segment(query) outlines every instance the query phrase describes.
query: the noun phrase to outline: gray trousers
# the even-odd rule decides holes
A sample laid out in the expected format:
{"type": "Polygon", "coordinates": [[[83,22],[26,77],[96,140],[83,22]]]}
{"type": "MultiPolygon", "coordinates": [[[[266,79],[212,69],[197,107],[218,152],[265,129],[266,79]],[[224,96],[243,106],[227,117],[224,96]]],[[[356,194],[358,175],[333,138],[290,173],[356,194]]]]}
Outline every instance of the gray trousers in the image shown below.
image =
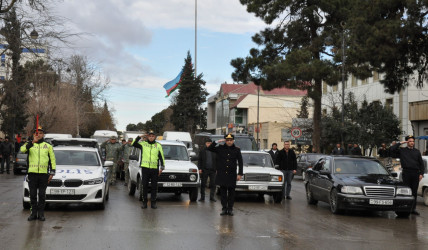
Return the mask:
{"type": "Polygon", "coordinates": [[[282,171],[284,175],[284,179],[283,192],[284,196],[290,196],[291,187],[291,183],[294,176],[293,171],[294,170],[280,170],[282,171]]]}

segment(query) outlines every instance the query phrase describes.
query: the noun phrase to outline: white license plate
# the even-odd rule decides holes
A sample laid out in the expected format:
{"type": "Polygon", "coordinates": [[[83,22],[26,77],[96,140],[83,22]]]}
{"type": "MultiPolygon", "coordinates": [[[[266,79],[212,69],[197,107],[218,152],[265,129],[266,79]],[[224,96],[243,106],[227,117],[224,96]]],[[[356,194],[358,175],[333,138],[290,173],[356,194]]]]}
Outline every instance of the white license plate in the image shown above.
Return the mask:
{"type": "Polygon", "coordinates": [[[384,200],[370,199],[369,202],[369,204],[374,205],[393,205],[393,200],[384,200]]]}
{"type": "Polygon", "coordinates": [[[182,183],[178,182],[171,182],[169,183],[165,183],[164,182],[163,187],[182,187],[182,183]]]}
{"type": "Polygon", "coordinates": [[[51,195],[73,195],[75,194],[75,190],[73,189],[51,189],[50,192],[51,195]]]}
{"type": "Polygon", "coordinates": [[[268,186],[252,185],[251,185],[247,187],[249,188],[247,189],[252,190],[268,190],[268,186]]]}

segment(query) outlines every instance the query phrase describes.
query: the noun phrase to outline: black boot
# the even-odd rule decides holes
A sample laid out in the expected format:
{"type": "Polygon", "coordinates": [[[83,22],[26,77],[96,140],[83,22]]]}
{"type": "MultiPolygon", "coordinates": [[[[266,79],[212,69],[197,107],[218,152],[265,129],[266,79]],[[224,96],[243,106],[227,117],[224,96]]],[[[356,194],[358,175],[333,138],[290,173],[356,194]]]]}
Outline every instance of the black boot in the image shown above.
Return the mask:
{"type": "Polygon", "coordinates": [[[152,201],[151,204],[151,208],[153,209],[157,209],[156,201],[152,201]]]}
{"type": "Polygon", "coordinates": [[[228,213],[227,209],[226,210],[225,208],[221,210],[223,211],[219,214],[222,216],[229,214],[228,213]]]}
{"type": "Polygon", "coordinates": [[[38,216],[38,220],[43,221],[45,221],[46,220],[44,216],[44,212],[40,212],[38,216]]]}
{"type": "Polygon", "coordinates": [[[28,218],[27,220],[30,221],[36,220],[37,219],[37,215],[38,214],[32,213],[31,214],[28,218]]]}
{"type": "Polygon", "coordinates": [[[234,216],[233,209],[231,208],[227,210],[228,212],[229,217],[230,216],[234,216]]]}
{"type": "Polygon", "coordinates": [[[143,201],[143,203],[141,207],[142,209],[146,209],[147,207],[147,201],[143,201]]]}

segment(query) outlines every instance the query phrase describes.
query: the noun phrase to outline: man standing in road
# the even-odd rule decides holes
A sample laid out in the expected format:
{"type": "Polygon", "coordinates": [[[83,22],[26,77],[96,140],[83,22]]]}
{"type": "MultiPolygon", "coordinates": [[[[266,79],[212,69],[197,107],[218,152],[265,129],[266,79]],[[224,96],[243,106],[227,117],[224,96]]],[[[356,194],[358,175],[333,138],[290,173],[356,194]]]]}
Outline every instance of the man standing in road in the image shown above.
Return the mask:
{"type": "Polygon", "coordinates": [[[142,196],[142,200],[143,204],[141,208],[146,209],[148,200],[147,197],[149,182],[151,182],[151,208],[156,209],[157,207],[156,203],[158,182],[158,178],[164,169],[165,165],[165,161],[163,151],[161,144],[155,141],[156,137],[155,133],[151,129],[147,136],[147,141],[140,141],[140,139],[145,137],[145,135],[138,136],[132,144],[132,146],[136,147],[141,149],[141,157],[142,179],[142,185],[143,191],[142,196]]]}
{"type": "Polygon", "coordinates": [[[28,171],[28,183],[30,191],[31,215],[28,217],[28,221],[39,219],[41,221],[45,221],[44,213],[46,189],[48,184],[55,174],[56,166],[56,161],[52,146],[48,143],[44,141],[44,131],[40,126],[34,131],[33,140],[25,144],[20,148],[23,153],[28,153],[28,162],[29,166],[28,171]]]}
{"type": "Polygon", "coordinates": [[[101,148],[104,148],[106,153],[106,161],[111,161],[113,162],[113,166],[110,170],[110,176],[109,181],[111,185],[115,185],[116,179],[116,175],[117,167],[119,160],[121,148],[121,144],[117,142],[117,137],[115,136],[111,136],[109,141],[107,141],[101,144],[101,148]]]}
{"type": "Polygon", "coordinates": [[[362,156],[362,151],[358,144],[356,143],[354,143],[354,147],[351,152],[352,155],[362,156]]]}
{"type": "Polygon", "coordinates": [[[388,157],[388,151],[386,147],[386,144],[384,143],[382,143],[381,146],[378,151],[378,154],[380,158],[384,158],[388,157]]]}
{"type": "Polygon", "coordinates": [[[206,184],[209,177],[210,180],[209,184],[210,192],[210,201],[216,202],[215,195],[215,191],[216,187],[215,183],[216,175],[216,168],[215,170],[216,162],[216,154],[206,149],[212,144],[212,139],[207,139],[205,143],[205,148],[200,151],[198,161],[198,165],[199,173],[201,176],[201,190],[200,188],[201,196],[199,201],[205,201],[205,192],[206,184]]]}
{"type": "Polygon", "coordinates": [[[295,152],[291,149],[290,148],[290,144],[289,140],[284,142],[284,147],[279,153],[276,160],[276,165],[279,165],[279,169],[283,172],[284,176],[284,180],[285,180],[283,188],[283,193],[288,201],[292,199],[290,195],[291,189],[291,184],[294,174],[296,174],[297,164],[297,158],[295,152]]]}
{"type": "Polygon", "coordinates": [[[6,170],[7,174],[10,174],[10,158],[13,153],[13,148],[12,144],[9,140],[9,137],[5,137],[5,141],[2,143],[1,147],[2,157],[1,162],[1,166],[0,173],[3,173],[4,171],[4,165],[6,162],[6,170]]]}
{"type": "Polygon", "coordinates": [[[405,137],[405,141],[400,142],[391,147],[392,150],[397,152],[400,159],[402,170],[402,177],[404,184],[410,187],[412,191],[412,195],[414,196],[414,200],[411,214],[419,215],[419,212],[416,211],[417,193],[418,188],[420,180],[423,178],[424,172],[424,166],[421,154],[419,150],[414,147],[415,141],[414,136],[410,135],[405,137]],[[400,144],[407,144],[407,147],[399,148],[400,144]]]}
{"type": "Polygon", "coordinates": [[[235,195],[236,182],[241,180],[243,173],[243,161],[241,152],[240,148],[235,146],[234,141],[234,135],[228,134],[222,139],[212,143],[207,149],[212,152],[216,153],[216,164],[217,174],[215,183],[220,186],[221,201],[222,207],[222,211],[220,215],[227,215],[234,216],[233,210],[235,195]],[[220,145],[216,147],[217,143],[220,143],[225,141],[225,145],[220,145]],[[238,167],[238,173],[236,172],[238,167]]]}
{"type": "Polygon", "coordinates": [[[341,149],[341,144],[339,143],[337,143],[335,148],[333,149],[332,154],[333,155],[344,155],[344,151],[342,147],[341,149]]]}
{"type": "Polygon", "coordinates": [[[133,138],[128,138],[128,142],[126,144],[122,145],[123,158],[125,175],[125,184],[123,185],[127,186],[129,181],[129,156],[133,147],[132,144],[133,138]]]}
{"type": "Polygon", "coordinates": [[[275,164],[277,156],[279,152],[277,148],[277,143],[273,143],[272,146],[271,150],[267,152],[270,154],[273,161],[275,164]]]}

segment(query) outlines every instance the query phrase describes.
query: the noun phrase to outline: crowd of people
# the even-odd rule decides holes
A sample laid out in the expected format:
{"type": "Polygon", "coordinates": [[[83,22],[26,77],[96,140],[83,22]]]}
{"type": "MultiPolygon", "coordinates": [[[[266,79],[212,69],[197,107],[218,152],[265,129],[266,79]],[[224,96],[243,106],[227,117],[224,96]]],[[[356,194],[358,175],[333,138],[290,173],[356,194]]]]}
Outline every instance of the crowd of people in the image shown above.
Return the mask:
{"type": "Polygon", "coordinates": [[[10,175],[11,165],[11,158],[14,158],[19,151],[20,147],[26,143],[26,138],[22,138],[20,142],[16,141],[11,141],[9,137],[7,135],[4,139],[0,137],[0,162],[1,166],[0,170],[0,174],[2,174],[5,172],[10,175]]]}

